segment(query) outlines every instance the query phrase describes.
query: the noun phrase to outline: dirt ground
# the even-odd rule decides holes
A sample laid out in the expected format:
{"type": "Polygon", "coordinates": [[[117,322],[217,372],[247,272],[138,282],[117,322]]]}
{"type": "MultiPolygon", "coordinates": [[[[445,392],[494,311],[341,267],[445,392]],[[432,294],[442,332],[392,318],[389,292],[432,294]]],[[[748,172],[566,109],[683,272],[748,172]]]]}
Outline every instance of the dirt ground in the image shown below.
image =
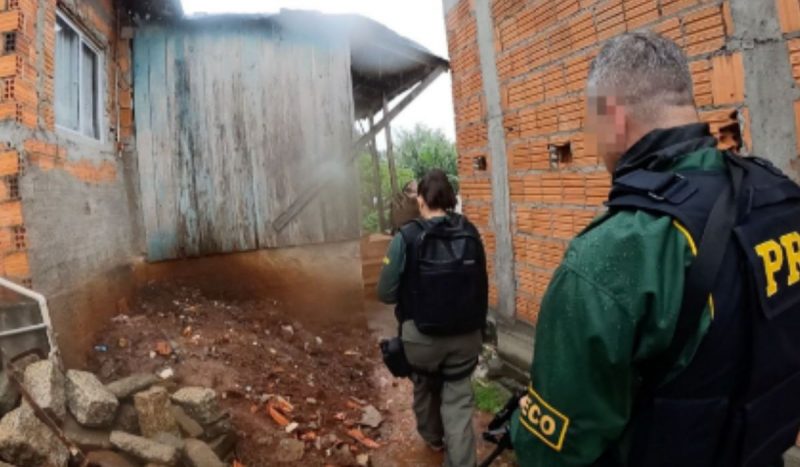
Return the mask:
{"type": "MultiPolygon", "coordinates": [[[[211,387],[221,396],[223,407],[231,412],[240,440],[236,448],[236,458],[247,467],[276,465],[275,457],[281,440],[288,438],[303,440],[307,446],[302,460],[279,465],[316,466],[353,464],[357,454],[369,454],[373,465],[381,467],[439,466],[442,462],[442,456],[431,451],[417,438],[411,406],[411,390],[409,381],[393,379],[380,362],[377,343],[381,336],[389,336],[395,327],[391,310],[368,299],[363,311],[355,311],[344,319],[308,320],[293,311],[293,305],[277,299],[251,300],[206,293],[189,285],[159,281],[148,286],[126,312],[113,319],[96,337],[89,358],[89,368],[107,382],[132,373],[173,369],[178,384],[211,387]],[[288,421],[299,424],[290,435],[268,412],[266,400],[276,400],[276,395],[289,402],[294,410],[284,412],[288,421]],[[375,429],[358,425],[367,405],[377,407],[384,419],[380,427],[375,429]]],[[[476,430],[482,429],[491,417],[484,414],[476,416],[476,430]]],[[[491,447],[479,440],[483,457],[491,447]]],[[[492,464],[499,466],[513,465],[506,460],[492,464]]]]}

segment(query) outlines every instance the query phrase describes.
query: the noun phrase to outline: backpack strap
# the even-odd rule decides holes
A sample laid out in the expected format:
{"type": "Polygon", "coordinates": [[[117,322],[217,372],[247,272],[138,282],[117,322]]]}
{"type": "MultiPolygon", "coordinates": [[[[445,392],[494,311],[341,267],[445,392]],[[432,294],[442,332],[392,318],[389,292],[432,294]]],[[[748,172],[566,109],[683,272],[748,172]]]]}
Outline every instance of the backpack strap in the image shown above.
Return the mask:
{"type": "Polygon", "coordinates": [[[687,270],[681,307],[672,341],[667,350],[648,365],[649,384],[658,385],[668,373],[680,356],[697,328],[707,304],[734,229],[739,216],[738,201],[741,191],[745,171],[736,161],[726,156],[730,182],[729,188],[722,190],[713,205],[698,245],[697,255],[687,270]]]}
{"type": "Polygon", "coordinates": [[[687,270],[681,309],[671,343],[665,352],[643,365],[645,373],[642,394],[646,397],[653,394],[678,359],[696,329],[707,303],[735,225],[738,218],[738,202],[745,171],[740,162],[725,153],[728,176],[725,184],[718,188],[720,182],[719,175],[700,190],[697,180],[677,173],[661,173],[644,170],[637,170],[615,180],[607,205],[610,209],[623,210],[642,210],[670,216],[684,225],[699,238],[697,255],[687,270]],[[699,192],[707,198],[689,203],[699,192]],[[698,216],[696,211],[709,212],[708,216],[698,216]],[[710,211],[703,207],[712,202],[710,211]]]}

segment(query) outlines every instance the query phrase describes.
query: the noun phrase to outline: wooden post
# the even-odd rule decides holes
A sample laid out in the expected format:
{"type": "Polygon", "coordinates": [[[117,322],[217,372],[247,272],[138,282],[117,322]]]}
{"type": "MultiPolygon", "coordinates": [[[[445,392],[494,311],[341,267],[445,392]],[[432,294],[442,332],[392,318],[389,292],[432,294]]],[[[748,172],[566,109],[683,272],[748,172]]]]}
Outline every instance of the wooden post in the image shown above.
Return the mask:
{"type": "MultiPolygon", "coordinates": [[[[391,125],[388,121],[385,128],[386,146],[386,152],[388,164],[388,168],[390,177],[391,189],[392,197],[399,193],[399,186],[397,173],[393,150],[393,145],[391,127],[391,125]]],[[[384,93],[383,100],[383,116],[388,115],[388,101],[384,93]]]]}
{"type": "MultiPolygon", "coordinates": [[[[372,156],[373,166],[373,186],[375,197],[377,200],[377,206],[376,206],[379,228],[381,232],[386,232],[386,224],[384,216],[384,207],[380,168],[380,159],[376,143],[375,135],[373,132],[369,147],[372,156]]],[[[370,115],[369,122],[370,130],[372,130],[374,125],[374,117],[370,115]]]]}

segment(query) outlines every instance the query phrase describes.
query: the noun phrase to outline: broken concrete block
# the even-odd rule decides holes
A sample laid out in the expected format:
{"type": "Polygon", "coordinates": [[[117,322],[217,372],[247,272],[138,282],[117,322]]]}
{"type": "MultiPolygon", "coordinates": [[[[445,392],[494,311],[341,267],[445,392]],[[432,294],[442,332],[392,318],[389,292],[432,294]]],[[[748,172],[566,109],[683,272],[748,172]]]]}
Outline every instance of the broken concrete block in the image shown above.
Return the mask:
{"type": "Polygon", "coordinates": [[[225,434],[233,431],[233,428],[230,416],[230,414],[222,414],[219,419],[214,422],[203,427],[204,431],[202,438],[206,440],[213,439],[225,434]]]}
{"type": "Polygon", "coordinates": [[[237,436],[234,432],[230,432],[214,439],[208,443],[209,446],[219,458],[224,460],[233,453],[235,447],[238,440],[237,436]]]}
{"type": "Polygon", "coordinates": [[[50,430],[40,421],[35,416],[32,409],[25,402],[20,407],[6,414],[0,421],[0,459],[11,464],[22,466],[33,465],[47,465],[64,466],[68,462],[69,452],[50,430]]]}
{"type": "Polygon", "coordinates": [[[383,417],[379,411],[372,405],[369,405],[365,407],[364,406],[362,418],[359,424],[373,428],[378,428],[383,422],[383,417]]]}
{"type": "Polygon", "coordinates": [[[175,448],[180,452],[184,451],[185,445],[184,440],[179,436],[173,435],[175,434],[161,432],[154,435],[149,438],[163,444],[171,446],[175,448]]]}
{"type": "Polygon", "coordinates": [[[48,360],[41,360],[27,366],[24,372],[24,386],[29,392],[35,403],[40,407],[51,412],[62,421],[66,417],[66,410],[65,379],[63,374],[56,364],[48,360]]]}
{"type": "Polygon", "coordinates": [[[0,373],[0,416],[2,416],[16,408],[20,400],[20,395],[16,388],[9,379],[7,370],[2,370],[0,373]]]}
{"type": "Polygon", "coordinates": [[[138,393],[134,397],[134,403],[138,416],[138,422],[142,435],[149,438],[160,432],[169,433],[179,437],[180,433],[179,427],[170,409],[171,406],[169,393],[163,387],[155,386],[148,390],[138,393]]]}
{"type": "Polygon", "coordinates": [[[204,442],[194,439],[187,439],[185,446],[185,456],[187,465],[191,467],[225,467],[226,463],[222,462],[215,452],[204,442]]]}
{"type": "Polygon", "coordinates": [[[100,467],[138,467],[137,464],[130,461],[120,454],[107,450],[105,451],[98,451],[90,452],[87,456],[88,465],[92,465],[100,467]]]}
{"type": "Polygon", "coordinates": [[[189,415],[200,423],[205,425],[216,421],[220,416],[220,412],[217,400],[216,392],[212,389],[196,387],[187,387],[179,390],[172,396],[172,400],[183,408],[189,415]]]}
{"type": "Polygon", "coordinates": [[[117,431],[113,431],[110,438],[112,445],[122,452],[129,454],[139,459],[144,462],[155,463],[172,466],[177,464],[179,456],[178,451],[172,446],[167,445],[145,438],[117,431]]]}
{"type": "Polygon", "coordinates": [[[110,431],[86,428],[82,426],[76,421],[72,415],[68,415],[62,428],[66,437],[77,445],[82,449],[86,451],[101,450],[109,450],[113,447],[110,442],[110,431]]]}
{"type": "Polygon", "coordinates": [[[170,404],[170,409],[182,432],[189,438],[197,438],[203,435],[204,431],[203,427],[198,422],[193,419],[178,405],[170,404]]]}
{"type": "Polygon", "coordinates": [[[303,457],[305,453],[305,443],[295,439],[286,438],[281,440],[275,452],[275,460],[280,463],[288,463],[300,461],[303,457]]]}
{"type": "Polygon", "coordinates": [[[110,426],[114,421],[119,403],[116,398],[92,373],[74,370],[68,370],[67,375],[67,398],[69,409],[79,423],[85,426],[98,428],[110,426]]]}
{"type": "Polygon", "coordinates": [[[159,378],[156,375],[143,373],[141,374],[135,374],[110,383],[105,387],[121,401],[128,398],[139,392],[149,389],[150,387],[159,382],[159,378]]]}
{"type": "Polygon", "coordinates": [[[125,403],[121,403],[118,409],[116,418],[113,424],[113,429],[126,432],[126,433],[139,435],[141,432],[139,427],[138,412],[132,403],[126,402],[125,403]]]}

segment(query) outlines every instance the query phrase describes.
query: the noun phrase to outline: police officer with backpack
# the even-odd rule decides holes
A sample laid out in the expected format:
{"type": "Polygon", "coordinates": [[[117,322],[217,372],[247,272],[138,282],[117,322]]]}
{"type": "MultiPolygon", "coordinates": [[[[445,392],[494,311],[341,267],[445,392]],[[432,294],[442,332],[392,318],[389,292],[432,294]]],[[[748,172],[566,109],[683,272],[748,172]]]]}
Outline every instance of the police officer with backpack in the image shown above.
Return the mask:
{"type": "Polygon", "coordinates": [[[488,284],[485,253],[478,231],[466,218],[452,212],[456,205],[456,193],[442,170],[432,170],[418,183],[418,200],[421,217],[403,226],[390,244],[378,285],[378,296],[384,303],[397,303],[396,313],[400,327],[400,338],[414,386],[414,409],[419,434],[431,449],[446,451],[446,465],[453,467],[476,466],[476,444],[472,424],[474,399],[470,378],[478,362],[488,305],[488,284]]]}
{"type": "Polygon", "coordinates": [[[619,466],[764,467],[781,465],[781,455],[794,444],[800,425],[800,188],[764,159],[739,157],[719,150],[708,126],[699,122],[692,95],[692,79],[685,55],[676,44],[653,33],[627,33],[608,41],[591,66],[588,83],[588,133],[596,137],[599,152],[613,177],[607,211],[573,240],[542,301],[529,389],[511,426],[514,448],[522,466],[619,466]]]}

